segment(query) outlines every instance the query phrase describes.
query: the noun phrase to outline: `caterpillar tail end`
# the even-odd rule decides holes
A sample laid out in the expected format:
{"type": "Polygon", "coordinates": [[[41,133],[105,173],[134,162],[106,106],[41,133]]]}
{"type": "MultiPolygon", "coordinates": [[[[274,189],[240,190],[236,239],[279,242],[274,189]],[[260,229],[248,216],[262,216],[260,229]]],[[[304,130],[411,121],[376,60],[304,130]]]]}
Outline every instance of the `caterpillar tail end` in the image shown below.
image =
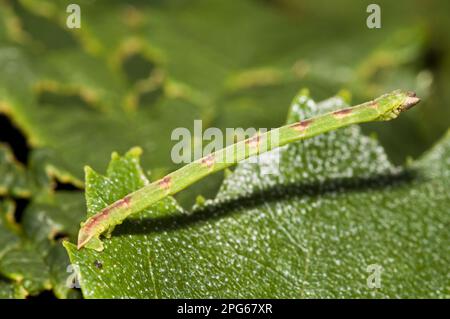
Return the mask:
{"type": "Polygon", "coordinates": [[[87,233],[82,227],[79,232],[78,235],[77,249],[79,250],[85,246],[89,241],[92,237],[92,236],[87,233]]]}
{"type": "Polygon", "coordinates": [[[78,235],[77,248],[79,250],[82,248],[88,248],[93,249],[97,251],[101,251],[104,249],[102,241],[99,238],[99,236],[95,236],[85,231],[86,230],[82,227],[80,230],[78,235]]]}

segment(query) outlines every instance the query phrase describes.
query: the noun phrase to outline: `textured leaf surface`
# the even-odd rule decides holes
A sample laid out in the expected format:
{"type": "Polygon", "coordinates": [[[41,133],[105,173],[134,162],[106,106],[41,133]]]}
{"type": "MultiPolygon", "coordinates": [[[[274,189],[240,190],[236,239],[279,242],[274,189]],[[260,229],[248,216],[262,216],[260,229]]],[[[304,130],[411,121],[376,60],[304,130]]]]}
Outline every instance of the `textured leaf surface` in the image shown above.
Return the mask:
{"type": "MultiPolygon", "coordinates": [[[[450,146],[448,137],[430,154],[407,171],[398,170],[388,162],[382,148],[373,140],[361,135],[358,127],[350,127],[280,149],[281,163],[275,166],[276,151],[260,157],[260,163],[241,163],[225,181],[217,197],[188,214],[184,213],[174,204],[162,204],[129,219],[117,228],[110,240],[105,240],[105,250],[100,253],[85,249],[77,251],[74,245],[66,243],[72,262],[79,265],[82,289],[85,297],[138,297],[142,298],[211,297],[441,297],[448,295],[448,251],[449,237],[445,227],[449,220],[447,209],[450,199],[448,195],[450,146]],[[374,290],[367,287],[367,267],[374,264],[383,266],[382,287],[374,290]],[[155,217],[155,209],[162,215],[155,217]]],[[[337,97],[317,105],[302,94],[294,101],[290,116],[291,121],[341,106],[345,103],[337,97]]],[[[111,164],[106,178],[120,184],[121,179],[133,190],[137,187],[138,177],[121,169],[113,173],[115,164],[111,164]],[[136,181],[130,184],[129,175],[136,181]]],[[[119,199],[126,191],[119,191],[107,182],[102,182],[102,194],[108,194],[110,202],[119,199]]],[[[95,193],[89,192],[87,203],[100,200],[95,193]]],[[[132,155],[128,153],[121,161],[126,163],[132,155]]]]}

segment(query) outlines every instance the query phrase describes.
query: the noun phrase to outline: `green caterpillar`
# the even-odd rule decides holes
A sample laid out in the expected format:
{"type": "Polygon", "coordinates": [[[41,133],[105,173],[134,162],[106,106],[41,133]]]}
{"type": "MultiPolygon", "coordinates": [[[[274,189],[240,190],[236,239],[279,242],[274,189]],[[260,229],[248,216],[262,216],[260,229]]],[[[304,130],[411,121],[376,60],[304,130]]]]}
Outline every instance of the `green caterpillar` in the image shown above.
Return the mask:
{"type": "Polygon", "coordinates": [[[108,206],[82,223],[78,238],[78,249],[85,247],[101,251],[104,247],[98,236],[104,233],[111,234],[113,228],[133,213],[139,212],[165,197],[177,193],[190,185],[206,176],[230,166],[251,156],[263,153],[272,149],[297,141],[310,138],[323,133],[353,124],[374,121],[385,121],[394,119],[402,112],[409,109],[420,101],[414,92],[410,92],[397,90],[365,103],[351,107],[345,108],[271,130],[263,134],[258,134],[250,138],[221,149],[187,165],[169,174],[161,179],[143,187],[108,206]]]}

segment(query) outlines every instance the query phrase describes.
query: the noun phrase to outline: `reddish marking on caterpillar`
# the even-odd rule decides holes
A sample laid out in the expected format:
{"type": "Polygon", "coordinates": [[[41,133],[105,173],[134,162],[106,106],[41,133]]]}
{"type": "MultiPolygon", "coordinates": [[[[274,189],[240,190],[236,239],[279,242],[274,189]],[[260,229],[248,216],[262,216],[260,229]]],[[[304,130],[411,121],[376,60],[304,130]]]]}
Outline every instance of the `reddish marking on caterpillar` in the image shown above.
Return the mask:
{"type": "Polygon", "coordinates": [[[158,184],[162,189],[167,190],[171,187],[171,177],[167,176],[165,177],[158,182],[158,184]]]}
{"type": "Polygon", "coordinates": [[[109,214],[110,214],[111,210],[115,209],[119,207],[128,207],[130,203],[131,199],[130,196],[126,196],[126,197],[113,203],[113,204],[105,208],[98,214],[93,216],[84,227],[88,230],[92,228],[94,226],[100,221],[104,219],[108,218],[109,214]]]}
{"type": "Polygon", "coordinates": [[[369,101],[369,105],[370,107],[375,109],[378,108],[378,103],[374,100],[370,102],[369,101]]]}
{"type": "Polygon", "coordinates": [[[259,146],[260,141],[260,137],[258,134],[254,136],[249,139],[244,143],[248,144],[251,148],[259,146]]]}
{"type": "Polygon", "coordinates": [[[304,121],[297,122],[291,125],[290,127],[299,132],[302,132],[314,121],[310,120],[302,120],[304,121]]]}
{"type": "Polygon", "coordinates": [[[339,110],[332,113],[336,118],[340,119],[346,117],[352,113],[352,109],[348,108],[340,110],[339,110]]]}
{"type": "Polygon", "coordinates": [[[212,168],[213,164],[214,166],[215,161],[214,156],[211,154],[209,154],[209,155],[205,157],[201,160],[201,164],[209,168],[212,168]]]}
{"type": "Polygon", "coordinates": [[[124,204],[126,204],[127,207],[131,201],[131,196],[127,195],[123,200],[124,204]]]}

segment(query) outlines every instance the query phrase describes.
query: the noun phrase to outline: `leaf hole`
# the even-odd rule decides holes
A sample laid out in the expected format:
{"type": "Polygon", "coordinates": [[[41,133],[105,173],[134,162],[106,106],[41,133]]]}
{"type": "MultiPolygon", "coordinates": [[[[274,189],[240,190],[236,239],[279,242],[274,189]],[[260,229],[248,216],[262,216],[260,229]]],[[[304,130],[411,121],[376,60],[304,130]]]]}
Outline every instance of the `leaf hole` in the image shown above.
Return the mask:
{"type": "Polygon", "coordinates": [[[3,114],[0,114],[0,141],[7,143],[10,147],[16,159],[21,163],[26,164],[28,160],[29,156],[30,149],[25,136],[20,129],[17,128],[12,122],[9,117],[3,114]]]}
{"type": "Polygon", "coordinates": [[[22,220],[25,210],[28,205],[30,201],[27,199],[17,198],[14,200],[15,202],[14,219],[17,224],[20,224],[22,220]]]}
{"type": "Polygon", "coordinates": [[[133,54],[126,56],[122,64],[122,68],[128,79],[132,83],[145,79],[151,76],[153,72],[157,67],[156,63],[155,63],[140,53],[133,53],[133,54]]]}
{"type": "Polygon", "coordinates": [[[49,290],[45,290],[34,296],[33,295],[29,295],[25,298],[28,299],[47,299],[45,300],[57,299],[57,298],[53,292],[54,291],[49,290]]]}
{"type": "Polygon", "coordinates": [[[64,240],[65,239],[70,238],[69,234],[62,232],[59,232],[55,233],[52,237],[52,238],[55,242],[64,240]]]}
{"type": "Polygon", "coordinates": [[[79,188],[73,184],[72,183],[68,183],[62,182],[57,179],[55,179],[54,184],[55,185],[53,189],[55,190],[53,191],[79,191],[83,189],[79,188]]]}

